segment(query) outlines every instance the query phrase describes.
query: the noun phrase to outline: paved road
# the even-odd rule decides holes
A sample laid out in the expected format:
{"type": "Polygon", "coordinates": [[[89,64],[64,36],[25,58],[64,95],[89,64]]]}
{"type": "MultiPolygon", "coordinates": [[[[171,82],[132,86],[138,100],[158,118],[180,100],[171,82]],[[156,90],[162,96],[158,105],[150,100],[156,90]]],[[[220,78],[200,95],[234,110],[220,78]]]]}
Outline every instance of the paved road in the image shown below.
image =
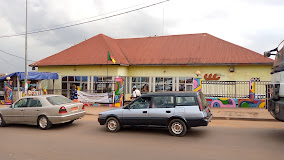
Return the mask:
{"type": "Polygon", "coordinates": [[[169,134],[167,130],[159,129],[150,129],[128,128],[116,133],[110,133],[105,131],[105,127],[98,124],[96,120],[97,116],[85,116],[85,118],[68,125],[58,125],[47,131],[41,130],[34,126],[18,125],[11,125],[0,129],[0,159],[7,160],[37,160],[42,159],[46,160],[51,159],[53,160],[58,159],[94,159],[98,160],[107,159],[132,160],[141,159],[145,160],[160,159],[188,160],[207,159],[217,160],[234,159],[249,159],[265,160],[269,159],[274,160],[274,158],[283,159],[284,133],[284,123],[278,122],[257,122],[235,121],[213,121],[211,125],[207,127],[192,128],[185,137],[174,137],[169,134]]]}

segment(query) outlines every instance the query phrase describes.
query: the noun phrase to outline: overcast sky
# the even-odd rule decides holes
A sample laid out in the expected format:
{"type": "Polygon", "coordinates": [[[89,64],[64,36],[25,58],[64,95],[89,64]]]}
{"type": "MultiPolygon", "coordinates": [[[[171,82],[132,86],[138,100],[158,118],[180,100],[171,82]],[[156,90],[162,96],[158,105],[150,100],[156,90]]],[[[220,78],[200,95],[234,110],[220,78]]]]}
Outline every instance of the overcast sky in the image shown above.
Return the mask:
{"type": "MultiPolygon", "coordinates": [[[[284,0],[213,0],[171,0],[162,4],[141,10],[119,16],[77,26],[68,28],[35,34],[28,35],[28,60],[36,61],[57,53],[94,36],[101,33],[114,38],[126,38],[184,34],[207,33],[230,42],[244,47],[262,54],[265,51],[275,48],[284,38],[284,0]]],[[[28,0],[28,32],[46,28],[51,28],[58,25],[63,26],[100,18],[116,14],[158,2],[164,0],[56,0],[28,0]]],[[[0,0],[0,36],[12,35],[25,32],[25,0],[0,0]]],[[[24,58],[25,54],[25,40],[24,36],[16,36],[18,37],[0,38],[0,50],[24,58]]],[[[20,71],[24,71],[24,59],[22,59],[5,54],[0,51],[0,73],[10,73],[20,71]]]]}

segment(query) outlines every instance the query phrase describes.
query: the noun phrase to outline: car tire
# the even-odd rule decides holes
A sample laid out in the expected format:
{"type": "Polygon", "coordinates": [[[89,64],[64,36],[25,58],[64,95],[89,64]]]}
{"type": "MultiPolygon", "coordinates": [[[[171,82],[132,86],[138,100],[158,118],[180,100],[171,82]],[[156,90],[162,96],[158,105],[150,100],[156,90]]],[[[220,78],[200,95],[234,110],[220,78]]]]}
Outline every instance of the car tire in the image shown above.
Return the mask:
{"type": "Polygon", "coordinates": [[[171,120],[168,127],[169,131],[172,134],[170,135],[181,137],[185,135],[187,131],[187,127],[185,123],[182,120],[178,119],[174,119],[172,120],[171,120]]]}
{"type": "Polygon", "coordinates": [[[51,128],[52,124],[48,119],[46,116],[40,116],[38,119],[38,125],[40,129],[46,130],[50,128],[51,128]]]}
{"type": "Polygon", "coordinates": [[[0,115],[0,127],[2,127],[6,126],[6,123],[1,114],[0,115]]]}
{"type": "Polygon", "coordinates": [[[119,131],[121,127],[120,123],[117,118],[113,117],[111,117],[107,119],[106,123],[106,127],[107,131],[112,132],[118,132],[119,131]]]}
{"type": "Polygon", "coordinates": [[[72,124],[75,120],[70,120],[72,121],[65,122],[68,124],[72,124]]]}

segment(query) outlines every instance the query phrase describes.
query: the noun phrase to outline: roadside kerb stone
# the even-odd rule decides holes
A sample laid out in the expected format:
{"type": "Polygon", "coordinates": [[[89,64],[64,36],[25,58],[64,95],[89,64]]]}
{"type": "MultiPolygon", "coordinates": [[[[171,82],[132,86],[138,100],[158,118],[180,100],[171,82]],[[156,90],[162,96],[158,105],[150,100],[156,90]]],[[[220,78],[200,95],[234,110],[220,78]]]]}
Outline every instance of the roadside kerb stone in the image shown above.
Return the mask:
{"type": "MultiPolygon", "coordinates": [[[[235,120],[254,121],[276,121],[265,108],[211,108],[211,111],[213,115],[213,119],[211,120],[235,120]]],[[[117,107],[97,106],[87,106],[85,107],[86,115],[89,115],[98,116],[99,113],[107,110],[114,109],[117,107]]],[[[9,105],[0,105],[0,108],[5,107],[9,107],[9,105]]]]}

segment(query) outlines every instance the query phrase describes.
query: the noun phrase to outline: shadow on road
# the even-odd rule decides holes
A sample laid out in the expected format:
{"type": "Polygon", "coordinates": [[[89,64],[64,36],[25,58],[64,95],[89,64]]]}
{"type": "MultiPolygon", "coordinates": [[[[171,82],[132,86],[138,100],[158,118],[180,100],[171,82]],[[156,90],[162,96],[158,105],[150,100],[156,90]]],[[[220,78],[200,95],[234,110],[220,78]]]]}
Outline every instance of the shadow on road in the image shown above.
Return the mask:
{"type": "MultiPolygon", "coordinates": [[[[121,129],[118,133],[121,134],[135,134],[152,135],[159,135],[159,136],[163,135],[167,136],[171,136],[168,129],[167,128],[163,128],[145,127],[132,127],[128,126],[130,127],[125,127],[121,128],[121,129]]],[[[184,137],[201,138],[205,136],[209,132],[204,128],[199,127],[197,128],[193,128],[189,129],[184,137]]],[[[97,132],[101,132],[101,133],[105,132],[106,133],[111,133],[106,130],[105,126],[96,129],[97,132]]],[[[116,134],[116,133],[112,133],[112,134],[116,134]]]]}
{"type": "MultiPolygon", "coordinates": [[[[29,129],[40,130],[40,128],[39,127],[35,125],[19,124],[7,124],[9,125],[5,126],[5,128],[14,128],[25,129],[29,129]]],[[[64,123],[60,124],[53,124],[51,128],[48,130],[57,130],[64,129],[76,126],[78,126],[78,124],[74,123],[64,123]]]]}

